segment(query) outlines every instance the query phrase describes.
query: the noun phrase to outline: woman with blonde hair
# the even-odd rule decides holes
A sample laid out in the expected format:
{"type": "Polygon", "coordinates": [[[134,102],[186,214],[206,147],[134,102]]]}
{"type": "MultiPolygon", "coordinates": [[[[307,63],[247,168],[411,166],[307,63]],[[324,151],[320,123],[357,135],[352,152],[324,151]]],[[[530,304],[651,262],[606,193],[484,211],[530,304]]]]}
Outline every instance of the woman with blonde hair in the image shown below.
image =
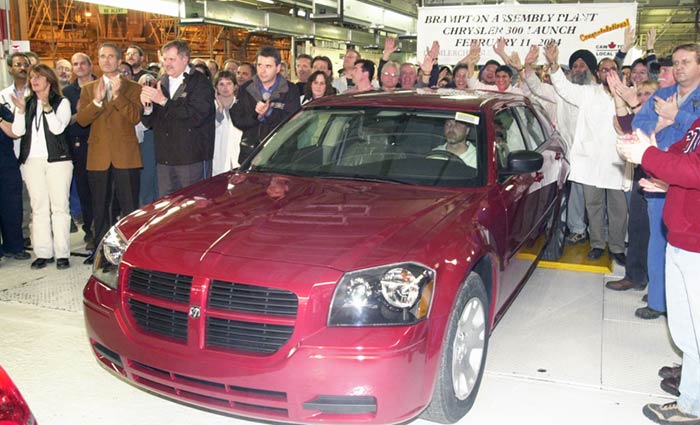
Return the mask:
{"type": "Polygon", "coordinates": [[[70,251],[70,228],[69,197],[73,166],[70,153],[70,148],[65,133],[71,117],[70,102],[62,96],[57,76],[52,68],[42,64],[38,64],[31,67],[28,73],[30,95],[25,98],[11,96],[16,107],[12,131],[17,137],[21,137],[19,159],[22,177],[25,182],[29,193],[32,212],[32,241],[34,252],[37,258],[31,265],[31,269],[40,269],[57,259],[57,269],[64,269],[70,267],[69,259],[70,251]]]}

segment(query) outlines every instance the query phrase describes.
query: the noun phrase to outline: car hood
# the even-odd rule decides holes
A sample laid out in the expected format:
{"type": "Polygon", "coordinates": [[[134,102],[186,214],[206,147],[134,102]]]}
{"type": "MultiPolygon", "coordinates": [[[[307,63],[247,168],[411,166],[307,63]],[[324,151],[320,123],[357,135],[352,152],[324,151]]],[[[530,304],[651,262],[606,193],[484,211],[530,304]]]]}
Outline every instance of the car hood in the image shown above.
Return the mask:
{"type": "Polygon", "coordinates": [[[156,202],[151,212],[146,208],[131,215],[119,226],[134,244],[146,244],[197,252],[203,258],[208,255],[220,255],[333,267],[342,270],[400,260],[402,255],[439,223],[469,203],[471,196],[467,191],[404,185],[346,180],[317,179],[251,173],[218,176],[183,192],[156,202]]]}

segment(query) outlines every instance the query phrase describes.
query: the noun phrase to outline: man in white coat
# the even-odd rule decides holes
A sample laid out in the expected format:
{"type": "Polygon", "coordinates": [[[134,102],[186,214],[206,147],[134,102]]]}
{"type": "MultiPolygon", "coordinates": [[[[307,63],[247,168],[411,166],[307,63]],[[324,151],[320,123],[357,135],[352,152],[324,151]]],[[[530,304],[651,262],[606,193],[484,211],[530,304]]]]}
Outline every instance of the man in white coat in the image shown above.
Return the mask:
{"type": "MultiPolygon", "coordinates": [[[[605,253],[606,241],[605,229],[606,209],[608,221],[608,247],[611,255],[615,261],[624,265],[625,261],[625,235],[627,227],[627,204],[623,189],[625,182],[625,164],[616,151],[616,143],[617,135],[613,126],[613,118],[615,114],[615,104],[606,84],[577,85],[568,81],[558,64],[558,46],[554,43],[549,43],[545,50],[545,55],[550,65],[551,80],[558,94],[566,101],[578,107],[578,118],[570,153],[571,165],[570,180],[583,184],[586,209],[589,220],[589,232],[591,247],[588,258],[592,260],[598,259],[605,253]]],[[[597,74],[600,81],[606,82],[608,72],[618,72],[615,60],[606,58],[597,63],[597,74]]]]}

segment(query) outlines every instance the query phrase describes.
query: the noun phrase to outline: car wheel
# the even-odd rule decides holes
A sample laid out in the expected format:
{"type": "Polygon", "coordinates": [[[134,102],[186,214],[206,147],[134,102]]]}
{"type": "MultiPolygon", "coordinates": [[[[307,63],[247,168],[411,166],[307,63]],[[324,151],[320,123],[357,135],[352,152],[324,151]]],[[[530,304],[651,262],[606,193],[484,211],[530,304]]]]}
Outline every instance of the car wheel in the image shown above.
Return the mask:
{"type": "Polygon", "coordinates": [[[456,422],[470,410],[476,398],[483,374],[489,338],[488,311],[489,302],[482,280],[478,274],[472,272],[459,290],[443,342],[439,368],[437,372],[437,379],[431,402],[420,417],[435,422],[450,424],[456,422]]]}
{"type": "Polygon", "coordinates": [[[552,235],[545,248],[542,257],[543,260],[552,261],[558,261],[561,257],[563,253],[565,242],[566,231],[567,211],[570,186],[568,182],[562,191],[558,208],[554,210],[550,218],[548,226],[548,235],[551,230],[552,235]]]}

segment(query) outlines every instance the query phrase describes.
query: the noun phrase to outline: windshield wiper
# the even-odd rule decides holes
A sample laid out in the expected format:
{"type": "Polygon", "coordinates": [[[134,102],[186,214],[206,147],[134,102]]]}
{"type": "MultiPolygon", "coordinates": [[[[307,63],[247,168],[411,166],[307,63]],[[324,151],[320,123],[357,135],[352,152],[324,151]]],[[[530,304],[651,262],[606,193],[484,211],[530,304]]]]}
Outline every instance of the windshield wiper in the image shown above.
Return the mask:
{"type": "Polygon", "coordinates": [[[285,169],[280,169],[268,167],[264,167],[258,166],[249,170],[253,172],[264,173],[268,173],[286,175],[300,177],[313,177],[308,173],[302,172],[285,169]]]}
{"type": "Polygon", "coordinates": [[[328,179],[351,180],[366,181],[373,182],[390,183],[408,185],[414,185],[414,183],[409,182],[402,180],[387,177],[379,176],[372,176],[357,174],[325,174],[314,176],[318,178],[328,179]]]}

